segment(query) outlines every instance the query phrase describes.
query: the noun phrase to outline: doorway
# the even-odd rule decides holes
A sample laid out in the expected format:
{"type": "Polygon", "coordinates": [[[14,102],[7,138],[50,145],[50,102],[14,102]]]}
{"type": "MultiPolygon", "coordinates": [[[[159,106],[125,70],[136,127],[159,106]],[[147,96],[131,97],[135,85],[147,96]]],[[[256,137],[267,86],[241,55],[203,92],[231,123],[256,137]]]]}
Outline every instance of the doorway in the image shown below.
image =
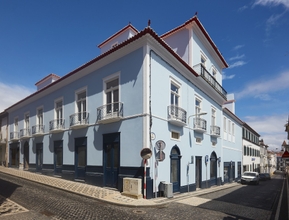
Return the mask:
{"type": "Polygon", "coordinates": [[[24,169],[27,170],[29,169],[29,145],[27,141],[26,141],[24,145],[24,169]]]}
{"type": "Polygon", "coordinates": [[[111,134],[107,134],[103,135],[103,158],[104,178],[104,185],[108,187],[111,187],[116,188],[118,184],[118,178],[120,163],[120,133],[113,133],[111,134]]]}
{"type": "Polygon", "coordinates": [[[54,141],[54,174],[56,175],[60,175],[62,174],[63,158],[63,141],[54,141]]]}
{"type": "Polygon", "coordinates": [[[36,145],[36,171],[40,172],[42,171],[43,163],[43,143],[39,143],[37,144],[36,145]]]}
{"type": "Polygon", "coordinates": [[[202,157],[198,156],[196,156],[196,165],[195,170],[196,168],[195,172],[196,188],[199,189],[197,188],[201,188],[202,180],[202,157]]]}
{"type": "Polygon", "coordinates": [[[15,144],[17,145],[10,146],[10,166],[14,168],[19,168],[19,144],[15,144]]]}
{"type": "Polygon", "coordinates": [[[173,192],[179,192],[180,190],[180,160],[181,156],[180,155],[180,151],[179,149],[176,145],[172,148],[170,156],[171,160],[171,169],[170,176],[171,182],[173,186],[173,192]]]}
{"type": "Polygon", "coordinates": [[[76,179],[85,180],[86,171],[87,161],[87,138],[85,137],[81,137],[83,138],[75,138],[75,177],[76,179]]]}

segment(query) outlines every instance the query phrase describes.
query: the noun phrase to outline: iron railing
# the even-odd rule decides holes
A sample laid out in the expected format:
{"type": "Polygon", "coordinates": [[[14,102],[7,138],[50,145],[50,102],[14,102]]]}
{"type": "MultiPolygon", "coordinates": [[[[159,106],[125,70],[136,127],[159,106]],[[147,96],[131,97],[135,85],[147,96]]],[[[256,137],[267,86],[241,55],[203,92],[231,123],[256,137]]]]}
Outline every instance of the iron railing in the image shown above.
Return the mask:
{"type": "Polygon", "coordinates": [[[179,107],[174,105],[171,105],[167,107],[168,113],[168,119],[171,120],[176,120],[180,121],[184,123],[186,123],[187,117],[187,112],[183,109],[179,107]]]}
{"type": "Polygon", "coordinates": [[[14,132],[10,132],[10,140],[15,140],[19,139],[19,132],[17,131],[12,131],[14,132]]]}
{"type": "Polygon", "coordinates": [[[86,125],[88,125],[89,121],[88,118],[89,120],[89,113],[87,112],[80,112],[70,115],[70,126],[86,125]]]}
{"type": "Polygon", "coordinates": [[[227,99],[227,93],[226,91],[217,81],[206,69],[202,64],[198,64],[193,67],[193,69],[200,75],[201,75],[204,80],[213,88],[225,99],[227,99]]]}
{"type": "Polygon", "coordinates": [[[207,127],[207,123],[205,119],[199,118],[194,118],[193,121],[194,125],[194,129],[199,130],[203,130],[205,131],[207,127]]]}
{"type": "Polygon", "coordinates": [[[122,118],[123,116],[123,103],[121,102],[117,102],[113,103],[107,104],[97,108],[97,120],[99,121],[107,119],[118,118],[122,118]]]}
{"type": "Polygon", "coordinates": [[[220,136],[220,127],[219,126],[211,125],[210,130],[210,134],[216,136],[220,136]]]}
{"type": "Polygon", "coordinates": [[[32,126],[32,135],[43,134],[44,132],[44,125],[36,124],[38,125],[32,126]]]}
{"type": "Polygon", "coordinates": [[[49,123],[49,130],[52,131],[57,130],[61,130],[65,129],[65,120],[63,119],[53,119],[55,120],[51,120],[49,123]]]}
{"type": "Polygon", "coordinates": [[[21,129],[20,132],[20,138],[30,137],[31,136],[31,132],[29,128],[24,128],[26,129],[21,129]]]}

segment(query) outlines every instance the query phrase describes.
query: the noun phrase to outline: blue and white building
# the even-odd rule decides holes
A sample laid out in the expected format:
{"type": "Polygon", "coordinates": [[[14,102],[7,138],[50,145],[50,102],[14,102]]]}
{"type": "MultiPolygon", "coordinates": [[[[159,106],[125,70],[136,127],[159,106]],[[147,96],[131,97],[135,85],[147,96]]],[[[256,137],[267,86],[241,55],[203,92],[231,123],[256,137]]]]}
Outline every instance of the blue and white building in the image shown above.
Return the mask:
{"type": "Polygon", "coordinates": [[[9,115],[9,166],[55,176],[74,181],[82,181],[86,183],[104,187],[113,187],[122,190],[123,177],[144,178],[144,162],[140,155],[143,148],[151,148],[152,156],[146,164],[147,199],[158,193],[160,182],[172,183],[173,192],[184,192],[221,184],[238,178],[240,165],[242,158],[242,138],[240,121],[231,110],[223,105],[227,102],[227,94],[222,85],[222,71],[228,65],[198,18],[195,16],[186,22],[161,36],[157,35],[150,26],[140,32],[130,24],[125,27],[99,45],[102,54],[62,77],[51,74],[35,84],[39,90],[5,110],[9,115]],[[230,172],[229,178],[223,175],[230,172]]]}

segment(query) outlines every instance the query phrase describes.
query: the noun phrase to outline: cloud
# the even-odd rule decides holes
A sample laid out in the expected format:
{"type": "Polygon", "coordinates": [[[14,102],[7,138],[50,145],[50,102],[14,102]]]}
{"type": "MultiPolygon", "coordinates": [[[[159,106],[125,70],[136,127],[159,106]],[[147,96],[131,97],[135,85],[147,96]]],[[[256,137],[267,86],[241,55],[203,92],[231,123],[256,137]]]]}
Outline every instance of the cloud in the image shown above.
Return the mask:
{"type": "Polygon", "coordinates": [[[257,6],[255,5],[268,6],[277,6],[282,5],[286,8],[289,9],[289,1],[287,0],[256,0],[253,5],[252,7],[257,6]]]}
{"type": "Polygon", "coordinates": [[[1,82],[0,83],[0,101],[1,99],[0,106],[0,112],[2,112],[7,108],[34,92],[32,89],[17,85],[13,84],[5,84],[1,82]]]}
{"type": "Polygon", "coordinates": [[[233,50],[237,50],[245,46],[246,45],[238,45],[234,47],[233,50]]]}
{"type": "Polygon", "coordinates": [[[237,10],[240,12],[241,12],[248,8],[249,7],[245,5],[241,7],[237,10]]]}
{"type": "Polygon", "coordinates": [[[229,65],[229,68],[233,68],[245,65],[247,63],[244,61],[238,61],[236,62],[231,65],[229,65]]]}
{"type": "Polygon", "coordinates": [[[243,53],[242,55],[238,55],[234,57],[229,58],[229,60],[235,60],[244,58],[245,56],[243,53]]]}
{"type": "Polygon", "coordinates": [[[252,128],[256,131],[261,135],[260,139],[263,139],[265,144],[269,146],[270,150],[276,150],[277,147],[280,152],[282,143],[285,140],[287,135],[285,131],[284,124],[285,124],[288,117],[289,116],[285,114],[277,115],[272,114],[272,115],[261,116],[255,117],[257,116],[247,116],[244,121],[252,128]]]}
{"type": "Polygon", "coordinates": [[[269,35],[271,30],[273,26],[278,25],[278,22],[277,22],[281,17],[282,19],[283,15],[288,11],[284,11],[283,13],[275,15],[271,15],[267,21],[266,22],[266,31],[267,35],[269,35]]]}
{"type": "Polygon", "coordinates": [[[235,77],[235,74],[234,74],[227,76],[227,75],[223,73],[223,77],[222,78],[223,80],[232,79],[235,77]]]}
{"type": "Polygon", "coordinates": [[[289,88],[289,71],[286,71],[270,79],[268,78],[267,78],[263,80],[260,80],[252,82],[248,84],[244,87],[242,91],[235,93],[237,99],[248,97],[252,98],[252,97],[256,98],[260,98],[264,97],[268,98],[270,93],[273,93],[278,91],[282,91],[289,88]]]}

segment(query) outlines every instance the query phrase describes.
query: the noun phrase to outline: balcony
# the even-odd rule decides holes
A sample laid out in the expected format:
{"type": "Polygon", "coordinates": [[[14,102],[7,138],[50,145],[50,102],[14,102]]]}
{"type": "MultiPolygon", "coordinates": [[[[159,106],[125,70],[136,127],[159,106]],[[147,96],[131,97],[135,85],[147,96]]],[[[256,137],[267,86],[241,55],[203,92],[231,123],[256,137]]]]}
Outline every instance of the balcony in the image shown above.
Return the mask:
{"type": "Polygon", "coordinates": [[[182,126],[182,127],[186,125],[187,117],[187,112],[183,109],[179,107],[174,105],[171,105],[167,107],[168,113],[168,121],[172,124],[176,125],[177,126],[182,126]]]}
{"type": "Polygon", "coordinates": [[[40,124],[33,126],[32,127],[32,135],[35,136],[40,136],[44,134],[44,125],[38,125],[40,124]]]}
{"type": "Polygon", "coordinates": [[[121,102],[115,102],[117,103],[112,103],[104,105],[98,108],[97,109],[97,120],[98,122],[103,124],[115,122],[120,121],[123,117],[123,103],[121,102]]]}
{"type": "Polygon", "coordinates": [[[18,141],[19,139],[19,132],[15,131],[14,132],[10,132],[10,140],[13,141],[18,141]]]}
{"type": "Polygon", "coordinates": [[[31,134],[30,129],[26,128],[27,129],[21,129],[20,132],[20,139],[24,139],[32,137],[31,136],[31,134]]]}
{"type": "Polygon", "coordinates": [[[198,64],[193,67],[193,68],[212,88],[216,91],[226,100],[227,98],[227,93],[226,91],[216,80],[206,69],[202,64],[198,64]]]}
{"type": "Polygon", "coordinates": [[[73,129],[78,129],[87,127],[89,124],[89,113],[87,112],[80,112],[70,115],[70,128],[73,129]]]}
{"type": "Polygon", "coordinates": [[[51,120],[49,123],[49,127],[50,133],[57,133],[62,132],[65,128],[65,120],[63,119],[54,119],[56,120],[51,120]]]}
{"type": "Polygon", "coordinates": [[[213,137],[220,137],[220,127],[219,126],[211,125],[210,131],[210,135],[213,137]]]}
{"type": "Polygon", "coordinates": [[[193,129],[196,131],[201,133],[205,133],[206,132],[207,124],[206,120],[201,118],[194,118],[193,121],[193,129]]]}

